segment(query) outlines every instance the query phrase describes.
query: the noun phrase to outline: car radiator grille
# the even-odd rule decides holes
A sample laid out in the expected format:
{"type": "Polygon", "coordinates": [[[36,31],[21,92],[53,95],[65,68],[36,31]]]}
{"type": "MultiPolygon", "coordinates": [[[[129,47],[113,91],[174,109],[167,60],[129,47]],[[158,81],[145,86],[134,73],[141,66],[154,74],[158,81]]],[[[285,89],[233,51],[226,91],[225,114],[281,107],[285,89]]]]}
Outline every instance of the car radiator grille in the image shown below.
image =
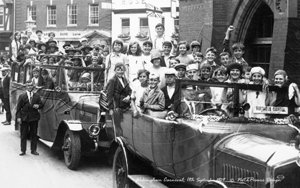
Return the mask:
{"type": "Polygon", "coordinates": [[[257,181],[258,179],[258,173],[254,171],[249,170],[234,166],[226,164],[223,164],[222,169],[222,177],[227,181],[234,181],[243,182],[249,184],[251,187],[256,188],[258,187],[256,179],[257,181]]]}

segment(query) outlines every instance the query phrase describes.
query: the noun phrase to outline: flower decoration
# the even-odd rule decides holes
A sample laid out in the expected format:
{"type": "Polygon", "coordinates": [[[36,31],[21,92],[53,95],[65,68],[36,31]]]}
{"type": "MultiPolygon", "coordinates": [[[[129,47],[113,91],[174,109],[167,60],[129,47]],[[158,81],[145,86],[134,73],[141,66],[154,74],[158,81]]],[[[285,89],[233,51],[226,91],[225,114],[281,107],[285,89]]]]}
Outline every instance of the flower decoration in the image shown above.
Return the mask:
{"type": "Polygon", "coordinates": [[[149,39],[148,32],[139,32],[138,34],[137,32],[136,38],[140,40],[148,40],[149,39]]]}
{"type": "Polygon", "coordinates": [[[127,33],[123,33],[119,35],[118,34],[118,38],[122,39],[123,40],[129,40],[131,37],[129,32],[127,33]]]}

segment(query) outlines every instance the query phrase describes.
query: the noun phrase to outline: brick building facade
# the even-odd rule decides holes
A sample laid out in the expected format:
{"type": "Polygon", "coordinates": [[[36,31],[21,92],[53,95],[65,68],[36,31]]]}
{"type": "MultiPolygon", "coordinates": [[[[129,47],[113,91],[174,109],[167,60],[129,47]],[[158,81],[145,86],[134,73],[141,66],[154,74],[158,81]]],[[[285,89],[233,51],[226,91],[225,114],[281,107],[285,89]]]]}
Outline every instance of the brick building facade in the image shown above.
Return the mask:
{"type": "Polygon", "coordinates": [[[300,74],[296,73],[300,70],[300,64],[299,60],[300,54],[300,8],[300,0],[207,0],[180,0],[180,17],[179,21],[180,39],[190,41],[197,40],[202,41],[202,51],[204,52],[207,47],[213,46],[217,48],[218,52],[222,52],[222,42],[225,36],[226,29],[230,25],[234,25],[236,28],[232,34],[231,38],[232,42],[241,41],[246,47],[245,58],[251,66],[262,66],[270,76],[278,69],[285,69],[292,80],[300,84],[300,74]]]}
{"type": "Polygon", "coordinates": [[[13,11],[14,13],[13,1],[11,0],[0,0],[0,55],[3,53],[8,53],[9,51],[9,47],[11,42],[10,37],[12,36],[13,32],[13,20],[14,16],[13,11]]]}
{"type": "Polygon", "coordinates": [[[81,37],[89,37],[91,41],[90,43],[95,43],[104,40],[110,43],[111,32],[111,0],[35,0],[15,0],[16,17],[15,20],[15,31],[26,30],[25,22],[31,14],[36,23],[36,27],[32,28],[35,30],[39,29],[43,31],[46,39],[49,32],[54,32],[58,41],[60,46],[66,41],[73,43],[76,45],[81,37]]]}

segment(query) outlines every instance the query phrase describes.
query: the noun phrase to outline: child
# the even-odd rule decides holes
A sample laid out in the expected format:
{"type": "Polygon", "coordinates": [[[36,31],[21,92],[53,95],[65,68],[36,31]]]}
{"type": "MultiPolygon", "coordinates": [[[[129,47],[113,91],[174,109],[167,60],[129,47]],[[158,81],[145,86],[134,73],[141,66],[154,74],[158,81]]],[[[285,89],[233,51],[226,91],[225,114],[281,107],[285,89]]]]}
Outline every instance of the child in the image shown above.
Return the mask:
{"type": "Polygon", "coordinates": [[[241,43],[235,43],[233,44],[231,50],[229,46],[230,35],[231,33],[235,28],[234,26],[229,26],[226,32],[226,34],[225,38],[223,42],[224,51],[229,53],[230,54],[232,59],[232,63],[237,63],[242,65],[244,70],[245,72],[245,70],[248,65],[248,63],[244,60],[242,56],[243,56],[245,50],[245,46],[241,43]]]}
{"type": "Polygon", "coordinates": [[[202,53],[200,52],[201,48],[201,44],[197,41],[193,41],[191,42],[191,46],[192,52],[191,57],[194,58],[196,53],[202,53]]]}
{"type": "Polygon", "coordinates": [[[251,66],[248,66],[244,69],[245,71],[244,75],[241,76],[245,79],[245,83],[249,83],[251,79],[251,71],[252,67],[251,66]]]}
{"type": "Polygon", "coordinates": [[[201,63],[203,61],[203,57],[204,58],[202,53],[200,52],[195,52],[193,55],[194,61],[197,61],[201,63]]]}
{"type": "MultiPolygon", "coordinates": [[[[132,91],[127,81],[124,76],[125,70],[126,70],[125,65],[123,62],[119,62],[114,65],[114,69],[115,75],[108,81],[107,88],[107,94],[108,106],[110,115],[114,115],[114,109],[118,112],[119,112],[126,109],[130,107],[130,98],[132,91]]],[[[117,48],[121,50],[121,46],[117,48]]]]}
{"type": "Polygon", "coordinates": [[[142,55],[142,51],[140,46],[138,42],[134,41],[136,42],[132,42],[129,44],[129,48],[127,53],[128,57],[128,62],[127,66],[129,77],[129,82],[131,83],[137,78],[137,74],[138,70],[143,69],[145,69],[145,63],[143,57],[140,55],[142,55]]]}
{"type": "Polygon", "coordinates": [[[184,64],[180,63],[181,64],[178,64],[174,67],[177,72],[177,79],[185,79],[186,77],[185,78],[186,72],[186,67],[188,67],[184,64]]]}
{"type": "Polygon", "coordinates": [[[210,78],[213,70],[212,69],[211,65],[209,63],[203,62],[200,66],[200,78],[199,80],[205,81],[209,81],[210,78]]]}
{"type": "Polygon", "coordinates": [[[162,59],[163,61],[161,66],[166,67],[170,67],[170,60],[173,56],[171,54],[172,47],[172,43],[169,41],[165,41],[163,44],[163,52],[162,59]]]}
{"type": "Polygon", "coordinates": [[[186,67],[186,78],[191,79],[189,80],[194,80],[198,79],[196,77],[199,73],[198,68],[198,64],[192,63],[194,64],[188,64],[186,67]]]}
{"type": "Polygon", "coordinates": [[[39,68],[35,67],[32,71],[32,80],[31,80],[33,85],[36,86],[38,86],[39,70],[39,68]]]}
{"type": "MultiPolygon", "coordinates": [[[[107,57],[105,63],[105,69],[106,67],[105,74],[105,85],[107,84],[110,79],[114,76],[115,72],[115,65],[118,63],[123,63],[124,65],[127,64],[128,60],[126,55],[122,54],[121,52],[123,48],[123,43],[121,40],[117,39],[113,42],[112,47],[113,45],[113,51],[107,57]]],[[[125,77],[127,78],[128,76],[125,72],[125,77]]]]}
{"type": "Polygon", "coordinates": [[[227,80],[228,76],[226,68],[223,66],[221,66],[217,68],[212,75],[212,79],[211,79],[212,81],[221,82],[225,82],[227,80]]]}
{"type": "Polygon", "coordinates": [[[155,27],[156,35],[153,41],[154,46],[153,49],[156,49],[161,52],[163,49],[163,44],[165,41],[165,34],[164,36],[165,29],[164,25],[160,23],[158,23],[155,27]]]}
{"type": "Polygon", "coordinates": [[[149,77],[149,87],[145,90],[143,95],[140,101],[140,107],[144,113],[148,108],[150,110],[163,111],[165,107],[165,98],[163,92],[158,88],[158,84],[160,81],[160,75],[156,73],[151,73],[149,77]]]}
{"type": "Polygon", "coordinates": [[[150,52],[152,51],[153,45],[151,41],[145,41],[143,44],[143,55],[142,55],[145,62],[148,66],[151,66],[151,56],[150,52]]]}
{"type": "Polygon", "coordinates": [[[161,67],[161,61],[162,61],[161,57],[161,53],[159,51],[155,50],[154,50],[151,55],[151,60],[152,66],[148,68],[149,72],[152,73],[157,73],[160,77],[160,83],[159,81],[158,86],[160,89],[164,87],[165,85],[165,71],[168,69],[165,67],[161,67]]]}
{"type": "Polygon", "coordinates": [[[207,48],[205,55],[205,61],[202,63],[207,63],[211,66],[212,70],[213,73],[219,66],[218,66],[215,61],[216,57],[217,50],[213,47],[209,47],[211,48],[207,48]]]}
{"type": "Polygon", "coordinates": [[[178,43],[179,51],[179,55],[177,57],[180,61],[182,63],[188,65],[192,60],[193,62],[193,58],[187,54],[187,51],[189,51],[190,47],[188,43],[186,41],[182,41],[178,43]]]}
{"type": "Polygon", "coordinates": [[[174,101],[175,85],[176,77],[177,73],[175,69],[171,68],[170,68],[165,72],[166,84],[166,85],[162,90],[164,94],[165,100],[165,109],[169,110],[173,107],[174,101]]]}
{"type": "Polygon", "coordinates": [[[169,64],[169,68],[176,68],[174,67],[178,64],[180,64],[180,60],[173,56],[170,58],[169,64]]]}
{"type": "Polygon", "coordinates": [[[221,65],[224,65],[222,66],[227,67],[229,65],[230,61],[230,54],[227,52],[223,52],[219,55],[220,57],[220,61],[221,65]]]}

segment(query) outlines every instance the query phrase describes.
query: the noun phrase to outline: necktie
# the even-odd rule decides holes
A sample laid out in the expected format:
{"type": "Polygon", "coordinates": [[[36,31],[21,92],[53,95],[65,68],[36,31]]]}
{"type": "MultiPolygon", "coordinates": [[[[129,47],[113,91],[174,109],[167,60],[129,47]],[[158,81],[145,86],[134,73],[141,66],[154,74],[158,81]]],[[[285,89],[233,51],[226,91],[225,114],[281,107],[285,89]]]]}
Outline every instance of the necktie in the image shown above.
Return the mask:
{"type": "Polygon", "coordinates": [[[33,98],[32,92],[30,92],[30,104],[32,104],[32,96],[33,98]]]}

